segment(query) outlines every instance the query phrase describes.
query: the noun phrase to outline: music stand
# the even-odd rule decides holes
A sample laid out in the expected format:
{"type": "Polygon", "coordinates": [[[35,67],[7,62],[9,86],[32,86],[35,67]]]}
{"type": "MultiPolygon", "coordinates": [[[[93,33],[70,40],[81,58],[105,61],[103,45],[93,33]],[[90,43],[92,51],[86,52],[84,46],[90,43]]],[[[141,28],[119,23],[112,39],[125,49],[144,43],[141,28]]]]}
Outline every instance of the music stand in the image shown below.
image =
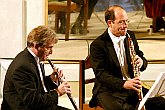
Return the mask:
{"type": "Polygon", "coordinates": [[[165,72],[161,73],[160,74],[157,78],[153,85],[145,96],[142,100],[139,105],[138,110],[141,110],[148,98],[151,98],[157,96],[165,96],[165,72]]]}

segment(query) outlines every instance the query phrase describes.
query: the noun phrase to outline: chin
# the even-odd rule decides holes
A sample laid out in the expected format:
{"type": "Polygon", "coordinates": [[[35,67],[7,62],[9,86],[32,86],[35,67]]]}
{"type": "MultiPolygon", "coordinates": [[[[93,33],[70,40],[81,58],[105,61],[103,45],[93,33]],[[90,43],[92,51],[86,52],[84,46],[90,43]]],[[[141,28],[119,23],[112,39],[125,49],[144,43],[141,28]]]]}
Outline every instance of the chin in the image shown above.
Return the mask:
{"type": "Polygon", "coordinates": [[[46,61],[47,59],[47,57],[45,57],[44,56],[43,61],[46,61]]]}
{"type": "Polygon", "coordinates": [[[122,31],[121,34],[121,36],[125,36],[127,31],[122,31]]]}
{"type": "Polygon", "coordinates": [[[46,61],[47,59],[47,57],[43,57],[42,59],[41,57],[41,61],[46,61]]]}

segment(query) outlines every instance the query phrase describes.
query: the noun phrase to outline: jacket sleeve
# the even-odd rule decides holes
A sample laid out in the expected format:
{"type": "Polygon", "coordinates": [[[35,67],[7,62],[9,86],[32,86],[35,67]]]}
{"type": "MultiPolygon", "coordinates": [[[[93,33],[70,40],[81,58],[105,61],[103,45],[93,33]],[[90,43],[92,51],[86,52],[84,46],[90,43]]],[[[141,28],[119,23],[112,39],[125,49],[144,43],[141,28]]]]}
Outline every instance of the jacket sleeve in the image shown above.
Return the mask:
{"type": "Polygon", "coordinates": [[[48,90],[49,91],[57,88],[58,86],[51,80],[50,75],[48,76],[46,76],[45,81],[46,86],[48,90]]]}

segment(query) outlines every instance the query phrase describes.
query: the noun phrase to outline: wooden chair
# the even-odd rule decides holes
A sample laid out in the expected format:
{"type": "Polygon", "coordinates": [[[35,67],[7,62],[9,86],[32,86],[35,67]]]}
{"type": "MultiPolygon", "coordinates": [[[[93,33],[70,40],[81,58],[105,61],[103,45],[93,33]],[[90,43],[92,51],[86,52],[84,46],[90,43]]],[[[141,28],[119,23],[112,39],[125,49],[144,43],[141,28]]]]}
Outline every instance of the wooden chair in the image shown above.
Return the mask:
{"type": "MultiPolygon", "coordinates": [[[[78,8],[78,5],[70,0],[66,0],[68,1],[56,1],[48,2],[48,11],[55,11],[55,32],[56,30],[56,33],[59,28],[59,12],[66,12],[66,26],[65,35],[65,39],[66,41],[69,40],[69,36],[70,24],[70,20],[71,12],[72,12],[78,8]]],[[[88,9],[88,0],[84,0],[84,29],[88,30],[87,29],[87,25],[88,15],[87,17],[88,9]]]]}
{"type": "Polygon", "coordinates": [[[74,11],[73,10],[77,9],[77,4],[72,2],[70,1],[72,0],[68,0],[66,1],[62,1],[60,2],[56,1],[48,2],[48,11],[55,11],[55,32],[56,30],[56,33],[59,28],[59,15],[58,17],[60,11],[61,12],[66,12],[66,25],[65,36],[65,40],[68,40],[69,38],[70,21],[70,15],[71,17],[70,13],[74,11]]]}
{"type": "MultiPolygon", "coordinates": [[[[104,110],[102,108],[98,106],[94,108],[90,108],[88,103],[85,103],[85,84],[93,83],[95,80],[95,78],[85,79],[85,70],[91,68],[90,60],[90,56],[89,57],[88,55],[86,59],[81,61],[80,64],[80,68],[79,83],[79,102],[80,110],[104,110]]],[[[92,92],[92,87],[91,90],[92,92]]]]}

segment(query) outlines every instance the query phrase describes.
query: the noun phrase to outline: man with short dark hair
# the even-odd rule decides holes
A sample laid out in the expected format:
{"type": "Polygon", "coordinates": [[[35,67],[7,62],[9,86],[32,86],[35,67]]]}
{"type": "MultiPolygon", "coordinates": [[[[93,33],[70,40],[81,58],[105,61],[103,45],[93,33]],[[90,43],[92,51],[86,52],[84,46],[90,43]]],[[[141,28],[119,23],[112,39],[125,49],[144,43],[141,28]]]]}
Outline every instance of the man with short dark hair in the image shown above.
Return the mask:
{"type": "Polygon", "coordinates": [[[98,105],[102,107],[105,110],[135,110],[138,105],[140,95],[137,94],[141,94],[142,83],[140,80],[139,75],[139,71],[142,71],[146,69],[147,65],[147,61],[144,56],[142,51],[140,50],[139,49],[138,43],[133,32],[127,30],[128,26],[128,17],[126,11],[121,6],[115,5],[108,8],[105,13],[105,20],[107,24],[107,28],[106,31],[92,42],[90,48],[90,54],[91,64],[96,78],[93,90],[93,95],[91,100],[89,104],[90,107],[94,107],[98,105]]]}

